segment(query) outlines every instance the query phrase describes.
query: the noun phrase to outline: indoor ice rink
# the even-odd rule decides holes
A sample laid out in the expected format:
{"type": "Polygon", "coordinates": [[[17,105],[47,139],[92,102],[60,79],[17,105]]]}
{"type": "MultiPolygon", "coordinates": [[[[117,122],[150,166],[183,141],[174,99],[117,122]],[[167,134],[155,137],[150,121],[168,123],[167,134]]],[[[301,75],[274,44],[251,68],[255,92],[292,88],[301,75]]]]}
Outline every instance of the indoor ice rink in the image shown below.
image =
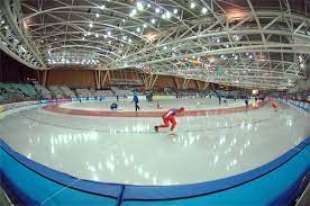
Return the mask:
{"type": "Polygon", "coordinates": [[[0,206],[38,205],[69,206],[73,205],[154,206],[257,205],[292,205],[301,206],[310,204],[310,26],[310,0],[188,0],[184,1],[168,0],[83,0],[61,1],[4,0],[0,7],[0,206]]]}

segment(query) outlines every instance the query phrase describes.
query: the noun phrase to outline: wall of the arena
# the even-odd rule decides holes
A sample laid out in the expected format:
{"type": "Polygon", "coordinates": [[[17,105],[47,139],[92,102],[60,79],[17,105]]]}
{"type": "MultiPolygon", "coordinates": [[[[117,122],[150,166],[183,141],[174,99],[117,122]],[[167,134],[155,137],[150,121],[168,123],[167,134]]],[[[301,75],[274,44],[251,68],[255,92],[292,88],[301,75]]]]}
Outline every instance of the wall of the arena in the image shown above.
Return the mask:
{"type": "Polygon", "coordinates": [[[182,78],[170,76],[165,76],[161,75],[155,83],[154,86],[155,89],[160,90],[164,88],[173,88],[177,90],[187,89],[194,90],[202,90],[207,88],[209,84],[201,81],[193,80],[185,80],[182,78]]]}
{"type": "Polygon", "coordinates": [[[37,79],[37,72],[18,62],[9,56],[1,50],[0,51],[0,82],[24,82],[37,79]]]}
{"type": "Polygon", "coordinates": [[[84,68],[80,69],[75,68],[73,69],[63,68],[45,71],[38,71],[31,69],[12,58],[0,50],[0,82],[26,82],[37,81],[41,84],[46,86],[57,85],[65,85],[71,88],[98,88],[100,89],[109,88],[115,84],[132,80],[138,80],[142,84],[135,87],[142,88],[153,89],[161,91],[165,88],[171,88],[175,90],[189,89],[196,90],[201,90],[205,88],[205,83],[203,82],[192,80],[188,80],[184,83],[184,79],[176,77],[160,75],[156,79],[151,85],[145,80],[149,80],[149,74],[144,74],[135,70],[121,70],[109,71],[109,75],[106,76],[107,71],[101,71],[100,75],[98,75],[98,71],[92,70],[88,70],[84,68]]]}
{"type": "Polygon", "coordinates": [[[90,70],[49,70],[47,74],[46,84],[47,86],[52,85],[65,85],[72,88],[95,88],[96,84],[95,83],[95,76],[94,71],[90,70]]]}
{"type": "Polygon", "coordinates": [[[71,88],[93,88],[102,89],[109,88],[112,86],[117,86],[118,81],[123,87],[125,82],[130,82],[130,80],[137,80],[142,83],[135,86],[138,88],[144,89],[152,89],[161,91],[165,88],[171,88],[175,90],[191,89],[192,90],[203,90],[207,88],[204,82],[193,80],[187,80],[177,77],[159,75],[155,82],[146,82],[150,79],[148,74],[144,74],[135,70],[121,70],[109,71],[109,75],[107,76],[107,71],[101,71],[99,76],[98,71],[85,69],[85,68],[80,69],[76,68],[72,69],[64,68],[55,69],[44,71],[38,71],[31,69],[15,60],[0,50],[0,82],[26,82],[37,81],[41,84],[46,86],[57,85],[65,85],[71,88]]]}
{"type": "MultiPolygon", "coordinates": [[[[146,87],[145,79],[148,79],[148,75],[147,75],[130,70],[131,71],[121,70],[109,71],[109,75],[107,79],[105,76],[108,71],[102,71],[100,77],[98,77],[98,73],[93,70],[48,70],[46,77],[46,86],[55,85],[66,85],[72,88],[97,88],[96,82],[98,81],[98,78],[101,78],[101,84],[100,88],[109,88],[119,81],[119,83],[132,80],[138,80],[142,81],[141,86],[146,87]]],[[[184,83],[184,79],[176,77],[169,76],[159,75],[151,88],[153,88],[156,90],[161,90],[164,88],[183,89],[187,89],[200,90],[206,87],[204,82],[192,80],[188,80],[184,83]]],[[[43,76],[43,74],[40,75],[43,76]]]]}

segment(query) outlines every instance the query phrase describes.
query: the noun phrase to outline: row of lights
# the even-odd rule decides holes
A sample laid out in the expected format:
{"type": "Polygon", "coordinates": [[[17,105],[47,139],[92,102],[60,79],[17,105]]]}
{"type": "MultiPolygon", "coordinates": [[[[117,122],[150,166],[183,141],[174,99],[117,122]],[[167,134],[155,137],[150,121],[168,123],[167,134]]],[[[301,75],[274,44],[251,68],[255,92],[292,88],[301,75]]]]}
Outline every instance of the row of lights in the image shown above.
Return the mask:
{"type": "Polygon", "coordinates": [[[79,65],[94,65],[99,63],[99,61],[98,60],[90,59],[92,60],[88,59],[87,60],[85,59],[59,59],[61,58],[53,59],[49,58],[48,60],[48,64],[53,65],[59,64],[63,64],[74,65],[74,64],[79,65]]]}
{"type": "MultiPolygon", "coordinates": [[[[85,40],[85,37],[93,35],[94,36],[97,38],[102,37],[105,39],[109,38],[107,37],[112,37],[112,33],[111,31],[107,31],[106,34],[102,34],[89,32],[84,33],[83,38],[82,36],[82,40],[85,40]]],[[[123,36],[117,40],[127,41],[129,44],[132,43],[132,39],[130,38],[126,35],[123,36]]],[[[140,31],[139,29],[138,31],[140,31]]]]}
{"type": "Polygon", "coordinates": [[[96,56],[88,54],[80,55],[81,56],[76,56],[74,53],[70,54],[62,52],[55,53],[51,53],[51,51],[48,51],[48,64],[52,65],[59,64],[68,64],[72,65],[73,64],[90,65],[94,65],[99,63],[99,62],[96,57],[96,56]]]}
{"type": "MultiPolygon", "coordinates": [[[[251,60],[255,59],[254,58],[254,54],[247,52],[244,54],[251,60]]],[[[239,55],[237,54],[232,54],[231,56],[235,59],[233,60],[238,60],[239,59],[239,55]]],[[[229,58],[227,55],[222,54],[221,56],[220,54],[221,59],[226,60],[229,58]]]]}
{"type": "MultiPolygon", "coordinates": [[[[161,18],[164,19],[169,19],[173,16],[177,17],[175,18],[181,18],[178,16],[179,10],[176,8],[174,8],[173,11],[169,11],[168,9],[162,9],[159,7],[155,7],[154,12],[159,15],[161,14],[161,18]]],[[[135,8],[129,13],[129,16],[132,17],[136,16],[138,13],[144,11],[145,8],[149,9],[153,6],[149,3],[147,3],[147,4],[142,1],[138,1],[135,8]]],[[[201,10],[201,14],[205,15],[208,13],[208,9],[206,7],[202,7],[201,10]]],[[[190,8],[193,9],[195,9],[197,5],[196,2],[192,1],[190,4],[190,8]]]]}

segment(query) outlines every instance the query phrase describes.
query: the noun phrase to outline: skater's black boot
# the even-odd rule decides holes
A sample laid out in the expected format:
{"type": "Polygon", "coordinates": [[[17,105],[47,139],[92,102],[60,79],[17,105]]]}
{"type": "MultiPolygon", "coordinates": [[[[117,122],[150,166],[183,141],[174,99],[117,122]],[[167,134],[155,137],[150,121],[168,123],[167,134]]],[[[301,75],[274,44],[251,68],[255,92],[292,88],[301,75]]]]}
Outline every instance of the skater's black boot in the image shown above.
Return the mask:
{"type": "Polygon", "coordinates": [[[154,128],[156,132],[159,132],[159,130],[158,126],[155,126],[154,128]]]}

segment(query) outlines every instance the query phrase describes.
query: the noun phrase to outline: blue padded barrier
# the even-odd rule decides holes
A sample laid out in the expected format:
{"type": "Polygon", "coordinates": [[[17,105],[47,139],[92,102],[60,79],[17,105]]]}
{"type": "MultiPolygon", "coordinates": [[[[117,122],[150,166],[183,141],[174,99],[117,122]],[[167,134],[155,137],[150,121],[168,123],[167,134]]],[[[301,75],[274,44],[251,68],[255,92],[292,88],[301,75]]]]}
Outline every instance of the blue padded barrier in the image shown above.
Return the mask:
{"type": "Polygon", "coordinates": [[[121,186],[114,184],[104,184],[96,182],[78,179],[57,171],[53,170],[35,162],[15,152],[0,139],[0,151],[1,163],[0,167],[1,175],[1,184],[8,188],[9,186],[10,193],[14,195],[13,200],[17,198],[18,203],[22,205],[36,205],[44,202],[44,205],[85,205],[86,203],[92,205],[116,205],[116,203],[121,191],[121,186]]]}
{"type": "Polygon", "coordinates": [[[281,99],[282,101],[283,102],[289,105],[302,110],[308,112],[310,112],[310,103],[301,101],[291,100],[285,100],[281,99]]]}
{"type": "Polygon", "coordinates": [[[18,197],[18,202],[25,205],[34,205],[38,204],[51,205],[93,205],[198,205],[227,203],[232,204],[251,204],[270,205],[274,203],[285,205],[290,203],[298,193],[302,180],[309,181],[310,158],[310,136],[294,148],[275,160],[256,169],[234,176],[214,181],[191,185],[148,187],[144,186],[124,185],[102,183],[78,179],[46,167],[26,158],[13,150],[1,140],[0,142],[1,162],[1,170],[2,183],[10,192],[14,197],[18,197]]]}
{"type": "MultiPolygon", "coordinates": [[[[161,206],[172,205],[177,206],[181,205],[194,206],[217,205],[290,205],[293,201],[303,190],[307,182],[309,182],[309,173],[310,165],[309,161],[310,149],[308,145],[304,150],[280,167],[274,170],[269,173],[245,183],[234,186],[228,189],[190,198],[169,199],[152,201],[148,200],[127,200],[125,199],[122,205],[127,206],[153,206],[151,205],[161,206]]],[[[159,192],[157,195],[161,195],[159,192]]]]}

